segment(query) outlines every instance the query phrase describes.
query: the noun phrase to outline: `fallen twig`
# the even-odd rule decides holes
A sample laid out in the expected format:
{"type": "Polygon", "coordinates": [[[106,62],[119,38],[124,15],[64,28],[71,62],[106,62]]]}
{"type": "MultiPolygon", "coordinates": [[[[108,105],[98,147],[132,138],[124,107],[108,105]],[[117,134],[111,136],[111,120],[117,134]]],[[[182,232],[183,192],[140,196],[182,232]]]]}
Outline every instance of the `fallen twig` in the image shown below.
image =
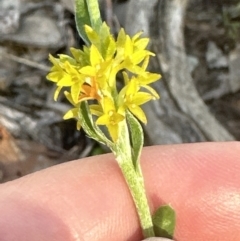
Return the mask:
{"type": "Polygon", "coordinates": [[[49,72],[50,68],[51,67],[45,66],[47,65],[40,64],[31,60],[26,59],[21,57],[16,56],[12,54],[6,53],[6,52],[1,54],[3,55],[3,56],[14,61],[28,66],[31,67],[42,70],[48,72],[49,72]]]}

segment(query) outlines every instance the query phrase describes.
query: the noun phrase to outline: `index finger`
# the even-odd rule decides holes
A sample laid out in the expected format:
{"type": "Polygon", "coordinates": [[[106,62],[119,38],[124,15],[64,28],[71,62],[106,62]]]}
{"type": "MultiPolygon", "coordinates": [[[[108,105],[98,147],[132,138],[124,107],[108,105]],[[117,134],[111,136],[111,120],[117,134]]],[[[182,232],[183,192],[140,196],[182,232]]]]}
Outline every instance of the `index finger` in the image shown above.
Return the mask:
{"type": "MultiPolygon", "coordinates": [[[[0,236],[2,241],[25,240],[23,241],[48,240],[68,241],[77,240],[95,241],[118,240],[138,241],[142,238],[138,219],[133,202],[119,168],[112,155],[104,155],[63,164],[28,176],[0,186],[0,236]]],[[[240,182],[240,163],[238,159],[240,148],[239,143],[205,143],[203,144],[191,144],[167,146],[160,146],[145,148],[142,155],[142,167],[148,196],[152,211],[164,203],[169,203],[175,208],[177,215],[177,223],[175,235],[175,239],[179,241],[227,240],[235,241],[240,240],[240,182]]]]}

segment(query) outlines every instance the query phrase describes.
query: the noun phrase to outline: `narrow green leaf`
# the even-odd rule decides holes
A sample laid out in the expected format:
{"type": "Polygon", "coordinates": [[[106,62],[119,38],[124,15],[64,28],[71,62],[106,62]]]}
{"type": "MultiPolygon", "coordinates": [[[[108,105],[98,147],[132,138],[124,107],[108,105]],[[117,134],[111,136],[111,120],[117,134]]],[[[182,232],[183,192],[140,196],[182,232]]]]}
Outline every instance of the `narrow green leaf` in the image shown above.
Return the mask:
{"type": "Polygon", "coordinates": [[[85,102],[82,102],[80,108],[80,115],[90,130],[90,131],[95,132],[93,125],[93,122],[89,113],[90,113],[90,109],[89,111],[87,105],[85,102]]]}
{"type": "Polygon", "coordinates": [[[112,143],[104,134],[94,123],[88,105],[84,102],[82,102],[80,107],[79,116],[80,121],[83,128],[87,135],[91,138],[92,138],[101,143],[108,146],[110,148],[112,147],[112,143]]]}
{"type": "Polygon", "coordinates": [[[129,129],[127,123],[127,122],[125,119],[118,123],[119,127],[118,134],[119,135],[118,138],[117,143],[116,141],[115,146],[113,152],[116,150],[116,153],[121,153],[120,156],[123,157],[124,155],[126,160],[123,161],[126,161],[130,159],[131,159],[132,154],[131,151],[132,151],[131,148],[129,134],[129,129]]]}
{"type": "Polygon", "coordinates": [[[173,238],[174,231],[175,227],[176,219],[176,214],[173,208],[169,205],[163,205],[165,206],[161,206],[155,213],[152,218],[153,219],[154,229],[156,236],[159,237],[173,238]]]}
{"type": "Polygon", "coordinates": [[[127,114],[127,121],[129,125],[130,132],[132,145],[132,159],[136,170],[140,170],[140,165],[139,161],[141,152],[143,145],[144,140],[143,139],[143,131],[141,126],[138,120],[128,111],[127,114]]]}
{"type": "Polygon", "coordinates": [[[85,0],[75,0],[75,20],[77,29],[80,36],[84,41],[87,44],[89,44],[89,41],[87,35],[86,36],[84,25],[88,25],[91,26],[91,22],[88,10],[87,1],[85,0]]]}
{"type": "Polygon", "coordinates": [[[78,32],[81,37],[85,42],[86,44],[90,44],[89,40],[85,31],[85,25],[91,26],[96,32],[98,32],[102,23],[98,2],[98,0],[75,0],[75,20],[78,32]]]}
{"type": "Polygon", "coordinates": [[[101,24],[102,26],[102,21],[99,8],[98,0],[86,0],[88,7],[89,14],[91,22],[91,27],[97,32],[101,31],[100,30],[101,24]]]}

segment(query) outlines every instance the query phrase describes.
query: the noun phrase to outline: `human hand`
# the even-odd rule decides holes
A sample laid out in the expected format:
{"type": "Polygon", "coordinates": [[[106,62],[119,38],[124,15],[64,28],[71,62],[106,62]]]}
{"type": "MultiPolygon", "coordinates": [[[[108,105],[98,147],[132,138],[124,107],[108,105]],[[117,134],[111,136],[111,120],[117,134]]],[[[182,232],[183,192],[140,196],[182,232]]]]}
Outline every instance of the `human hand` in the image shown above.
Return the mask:
{"type": "MultiPolygon", "coordinates": [[[[134,205],[119,168],[112,155],[108,154],[62,164],[27,176],[0,186],[0,241],[7,241],[91,241],[137,241],[143,239],[134,205]]],[[[207,143],[149,147],[143,150],[141,163],[145,180],[147,192],[152,210],[154,210],[164,203],[170,203],[176,211],[177,217],[175,236],[176,241],[203,241],[207,240],[236,241],[240,240],[240,163],[239,159],[240,143],[207,143]]]]}

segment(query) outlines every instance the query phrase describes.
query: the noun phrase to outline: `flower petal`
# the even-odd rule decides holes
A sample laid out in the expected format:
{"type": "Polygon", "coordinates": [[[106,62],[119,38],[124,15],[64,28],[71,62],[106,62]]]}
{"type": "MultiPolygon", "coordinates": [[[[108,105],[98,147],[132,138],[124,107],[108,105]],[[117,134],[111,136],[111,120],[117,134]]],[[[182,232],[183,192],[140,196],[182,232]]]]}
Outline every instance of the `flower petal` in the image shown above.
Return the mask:
{"type": "Polygon", "coordinates": [[[68,101],[74,106],[75,104],[73,101],[72,97],[70,92],[66,91],[64,91],[64,94],[68,101]]]}
{"type": "Polygon", "coordinates": [[[57,99],[62,88],[62,86],[58,86],[54,93],[54,101],[57,101],[57,99]]]}
{"type": "Polygon", "coordinates": [[[97,116],[101,116],[103,113],[102,107],[100,105],[92,104],[94,105],[90,105],[89,107],[92,114],[97,116]]]}
{"type": "Polygon", "coordinates": [[[96,74],[96,69],[94,67],[90,66],[86,66],[82,68],[79,70],[80,73],[85,75],[88,76],[95,76],[96,74]]]}
{"type": "Polygon", "coordinates": [[[151,87],[147,85],[141,85],[142,87],[147,89],[152,95],[154,98],[159,99],[160,98],[157,92],[151,87]]]}
{"type": "Polygon", "coordinates": [[[103,110],[105,114],[109,114],[109,112],[115,112],[116,109],[114,103],[112,99],[108,97],[104,97],[102,103],[103,110]]]}
{"type": "Polygon", "coordinates": [[[99,51],[95,45],[92,45],[90,49],[90,61],[92,66],[95,67],[104,61],[103,60],[103,59],[99,51]]]}
{"type": "Polygon", "coordinates": [[[83,51],[82,50],[71,47],[70,50],[70,51],[74,58],[77,62],[81,62],[82,57],[83,53],[83,51]]]}
{"type": "Polygon", "coordinates": [[[135,47],[140,50],[142,50],[146,48],[149,42],[149,38],[144,38],[140,39],[134,42],[134,47],[135,47]]]}
{"type": "Polygon", "coordinates": [[[62,72],[58,71],[52,71],[52,69],[50,73],[49,71],[49,73],[46,77],[47,79],[53,82],[57,82],[62,78],[63,72],[62,70],[62,72]]]}
{"type": "Polygon", "coordinates": [[[99,125],[108,125],[109,123],[109,116],[106,114],[105,114],[101,116],[96,120],[96,124],[99,125]]]}
{"type": "Polygon", "coordinates": [[[154,82],[160,79],[162,77],[160,76],[162,75],[148,72],[142,72],[142,73],[138,78],[139,81],[141,85],[144,84],[149,84],[154,82]]]}
{"type": "Polygon", "coordinates": [[[141,67],[142,67],[143,70],[146,70],[148,66],[149,62],[149,56],[146,56],[143,62],[141,67]]]}
{"type": "Polygon", "coordinates": [[[124,48],[125,43],[126,39],[126,35],[124,30],[125,29],[121,28],[118,35],[117,40],[117,48],[124,48]]]}
{"type": "Polygon", "coordinates": [[[136,106],[130,106],[132,105],[128,106],[129,109],[132,113],[133,114],[141,121],[145,124],[147,123],[146,115],[145,114],[142,109],[138,106],[134,105],[136,106]]]}
{"type": "Polygon", "coordinates": [[[109,125],[108,127],[107,125],[109,133],[113,141],[116,142],[118,138],[118,129],[119,131],[118,125],[109,125]]]}
{"type": "Polygon", "coordinates": [[[85,24],[84,28],[89,40],[90,40],[91,43],[95,44],[100,42],[100,40],[99,36],[90,26],[86,25],[85,24]]]}
{"type": "Polygon", "coordinates": [[[50,53],[49,55],[49,59],[50,61],[54,66],[60,68],[58,69],[62,69],[59,67],[59,61],[56,57],[55,59],[50,53]]]}
{"type": "Polygon", "coordinates": [[[70,86],[74,83],[72,79],[72,76],[68,74],[64,74],[61,79],[57,82],[57,86],[67,87],[70,86]]]}
{"type": "Polygon", "coordinates": [[[128,96],[136,94],[139,89],[139,87],[138,83],[134,77],[129,83],[127,86],[126,95],[128,96]]]}
{"type": "Polygon", "coordinates": [[[126,35],[126,39],[124,49],[125,53],[124,51],[125,56],[129,56],[133,54],[133,44],[130,37],[128,36],[130,35],[126,35]]]}
{"type": "Polygon", "coordinates": [[[71,88],[71,96],[74,103],[77,104],[78,102],[81,89],[81,87],[80,83],[76,83],[72,85],[71,88]]]}
{"type": "Polygon", "coordinates": [[[132,37],[132,41],[135,42],[136,42],[143,33],[143,31],[141,31],[137,33],[132,37]]]}
{"type": "Polygon", "coordinates": [[[130,56],[131,60],[132,63],[136,65],[143,61],[147,55],[147,51],[143,50],[139,50],[141,51],[137,51],[130,56]]]}
{"type": "Polygon", "coordinates": [[[143,92],[139,92],[135,94],[132,100],[132,103],[136,104],[138,106],[143,104],[147,102],[152,99],[153,99],[153,96],[151,94],[143,92]]]}
{"type": "Polygon", "coordinates": [[[65,120],[73,118],[77,118],[78,114],[78,108],[74,108],[72,109],[71,109],[65,113],[65,115],[63,117],[64,121],[65,120]]]}

